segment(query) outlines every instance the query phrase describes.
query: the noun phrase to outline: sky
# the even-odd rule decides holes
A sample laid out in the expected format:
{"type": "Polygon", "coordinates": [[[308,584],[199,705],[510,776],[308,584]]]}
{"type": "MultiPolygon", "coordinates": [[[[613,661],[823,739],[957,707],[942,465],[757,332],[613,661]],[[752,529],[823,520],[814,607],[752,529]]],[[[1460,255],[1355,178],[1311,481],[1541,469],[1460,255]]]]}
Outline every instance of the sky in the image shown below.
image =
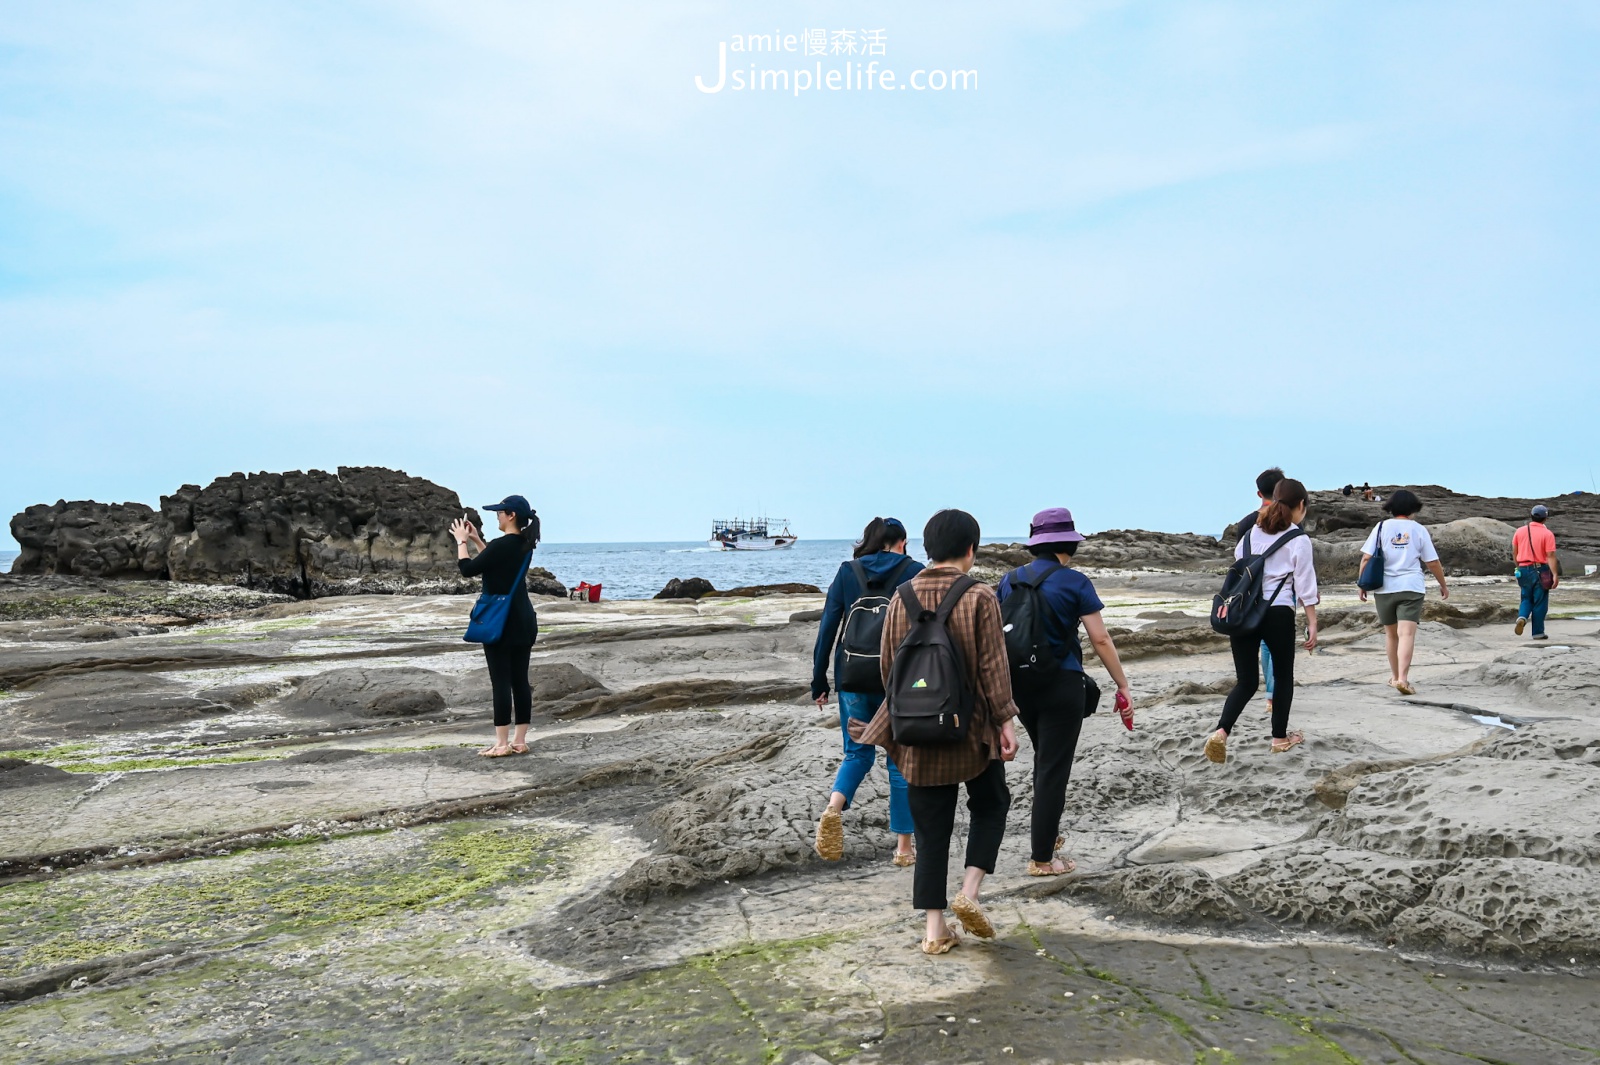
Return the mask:
{"type": "Polygon", "coordinates": [[[1600,472],[1600,8],[1588,3],[1243,3],[649,2],[120,3],[0,6],[0,517],[56,498],[143,501],[232,472],[386,465],[450,486],[471,506],[526,493],[552,542],[700,539],[712,518],[767,511],[809,537],[851,537],[876,513],[918,524],[943,505],[971,509],[989,535],[1021,532],[1035,509],[1071,506],[1083,527],[1216,532],[1253,503],[1253,475],[1276,464],[1316,488],[1366,480],[1530,497],[1593,487],[1600,472]],[[736,90],[734,70],[783,70],[788,89],[736,90]],[[796,38],[796,52],[737,51],[751,34],[796,38]],[[874,59],[872,87],[845,88],[874,59]],[[718,92],[719,46],[733,48],[718,92]]]}

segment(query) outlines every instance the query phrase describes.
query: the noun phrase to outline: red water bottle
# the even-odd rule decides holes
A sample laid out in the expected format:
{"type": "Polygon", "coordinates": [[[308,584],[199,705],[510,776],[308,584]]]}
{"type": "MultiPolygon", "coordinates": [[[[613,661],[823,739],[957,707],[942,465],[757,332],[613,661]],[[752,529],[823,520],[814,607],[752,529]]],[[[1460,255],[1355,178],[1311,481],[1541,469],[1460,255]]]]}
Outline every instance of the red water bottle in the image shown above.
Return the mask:
{"type": "Polygon", "coordinates": [[[1118,690],[1115,695],[1114,704],[1124,726],[1129,731],[1133,731],[1133,713],[1130,701],[1122,691],[1118,690]]]}

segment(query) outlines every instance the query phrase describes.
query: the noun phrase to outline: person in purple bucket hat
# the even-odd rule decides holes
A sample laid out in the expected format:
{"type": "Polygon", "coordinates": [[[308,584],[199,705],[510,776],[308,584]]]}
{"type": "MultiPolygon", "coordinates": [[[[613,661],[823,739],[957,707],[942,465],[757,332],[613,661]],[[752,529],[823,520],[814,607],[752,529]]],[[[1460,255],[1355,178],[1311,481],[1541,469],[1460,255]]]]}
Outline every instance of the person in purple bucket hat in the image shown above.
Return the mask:
{"type": "Polygon", "coordinates": [[[1085,673],[1079,631],[1080,622],[1117,689],[1117,707],[1125,726],[1132,729],[1132,707],[1127,678],[1102,618],[1103,605],[1091,581],[1070,563],[1084,536],[1078,532],[1070,509],[1057,507],[1040,511],[1032,519],[1027,547],[1036,560],[1008,573],[998,585],[1012,674],[1014,699],[1034,749],[1030,876],[1055,876],[1073,872],[1076,863],[1058,853],[1066,844],[1060,829],[1067,787],[1083,720],[1099,696],[1099,688],[1085,673]]]}

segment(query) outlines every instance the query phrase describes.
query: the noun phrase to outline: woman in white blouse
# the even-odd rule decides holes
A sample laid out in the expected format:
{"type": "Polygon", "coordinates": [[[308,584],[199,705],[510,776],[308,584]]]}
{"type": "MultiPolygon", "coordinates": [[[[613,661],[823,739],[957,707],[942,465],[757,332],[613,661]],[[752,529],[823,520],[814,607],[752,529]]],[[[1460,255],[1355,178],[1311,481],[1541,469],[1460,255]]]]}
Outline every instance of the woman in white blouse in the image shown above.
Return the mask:
{"type": "MultiPolygon", "coordinates": [[[[1309,652],[1317,643],[1316,605],[1320,602],[1310,538],[1298,535],[1268,557],[1264,569],[1264,594],[1272,596],[1264,620],[1256,631],[1229,636],[1238,680],[1226,699],[1218,725],[1205,744],[1205,755],[1215,763],[1226,762],[1226,743],[1242,711],[1260,685],[1259,650],[1264,643],[1271,655],[1275,694],[1272,709],[1272,752],[1283,753],[1303,742],[1303,734],[1287,730],[1294,694],[1294,668],[1296,633],[1295,601],[1305,609],[1309,636],[1304,645],[1309,652]]],[[[1237,558],[1262,554],[1282,536],[1298,527],[1304,519],[1309,496],[1302,482],[1285,478],[1274,488],[1273,501],[1247,535],[1241,538],[1235,552],[1237,558]]]]}

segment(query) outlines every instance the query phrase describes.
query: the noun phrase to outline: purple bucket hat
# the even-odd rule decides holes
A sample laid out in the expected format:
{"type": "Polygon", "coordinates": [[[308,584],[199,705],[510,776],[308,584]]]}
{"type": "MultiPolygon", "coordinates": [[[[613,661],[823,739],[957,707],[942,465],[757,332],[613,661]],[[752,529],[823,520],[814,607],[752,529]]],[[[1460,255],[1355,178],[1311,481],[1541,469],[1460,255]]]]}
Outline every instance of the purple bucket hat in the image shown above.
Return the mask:
{"type": "Polygon", "coordinates": [[[1049,508],[1034,515],[1030,527],[1030,537],[1027,542],[1027,546],[1033,546],[1052,543],[1084,541],[1085,537],[1076,530],[1071,511],[1065,508],[1049,508]]]}

